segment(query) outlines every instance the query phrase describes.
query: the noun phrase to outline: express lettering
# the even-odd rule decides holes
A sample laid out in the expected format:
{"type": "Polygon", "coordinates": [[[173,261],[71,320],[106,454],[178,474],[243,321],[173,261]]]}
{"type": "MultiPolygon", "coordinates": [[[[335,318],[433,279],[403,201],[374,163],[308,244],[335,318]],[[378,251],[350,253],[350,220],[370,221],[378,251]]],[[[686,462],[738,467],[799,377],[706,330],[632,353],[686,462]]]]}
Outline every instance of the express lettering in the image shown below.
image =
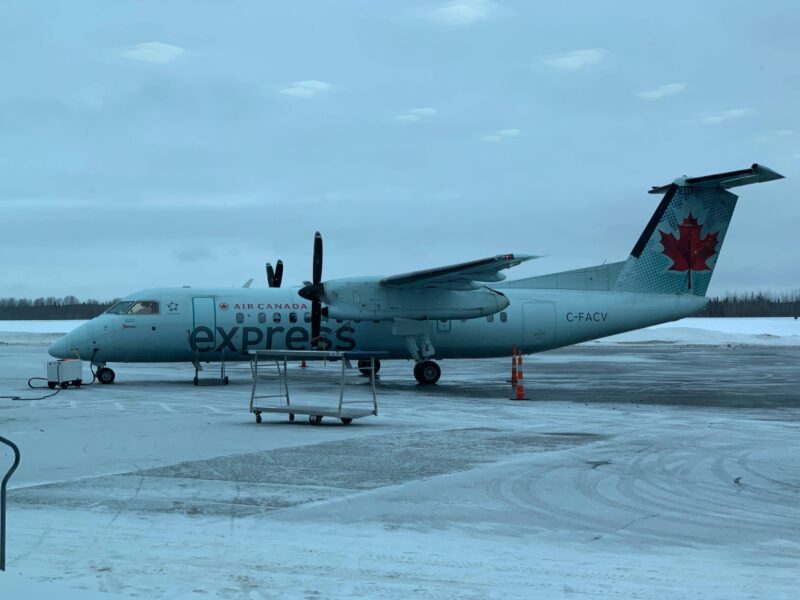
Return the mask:
{"type": "MultiPolygon", "coordinates": [[[[241,327],[241,336],[237,336],[240,328],[234,327],[227,329],[223,327],[216,327],[216,340],[213,329],[205,326],[200,326],[193,329],[189,336],[189,346],[193,352],[238,352],[237,340],[241,339],[241,351],[244,355],[250,349],[273,349],[275,336],[283,335],[285,347],[290,350],[309,349],[310,335],[308,330],[299,326],[292,327],[287,330],[281,326],[261,328],[257,327],[241,327]]],[[[357,347],[353,335],[356,330],[347,324],[334,331],[327,327],[321,327],[319,349],[349,351],[357,347]]]]}
{"type": "Polygon", "coordinates": [[[607,319],[608,313],[604,312],[569,312],[565,315],[567,322],[605,322],[607,319]]]}

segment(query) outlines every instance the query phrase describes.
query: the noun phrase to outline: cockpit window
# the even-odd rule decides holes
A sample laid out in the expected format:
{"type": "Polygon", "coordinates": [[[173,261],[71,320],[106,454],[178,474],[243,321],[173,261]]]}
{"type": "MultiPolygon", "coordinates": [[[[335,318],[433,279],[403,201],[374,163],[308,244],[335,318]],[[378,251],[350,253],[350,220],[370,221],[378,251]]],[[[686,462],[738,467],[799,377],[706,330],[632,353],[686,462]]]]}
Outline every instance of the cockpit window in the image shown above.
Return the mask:
{"type": "Polygon", "coordinates": [[[127,309],[126,314],[137,315],[155,315],[159,314],[159,303],[156,301],[139,301],[133,302],[131,307],[127,309]]]}
{"type": "Polygon", "coordinates": [[[126,312],[134,303],[133,301],[119,301],[107,309],[106,313],[111,314],[122,314],[126,312]]]}

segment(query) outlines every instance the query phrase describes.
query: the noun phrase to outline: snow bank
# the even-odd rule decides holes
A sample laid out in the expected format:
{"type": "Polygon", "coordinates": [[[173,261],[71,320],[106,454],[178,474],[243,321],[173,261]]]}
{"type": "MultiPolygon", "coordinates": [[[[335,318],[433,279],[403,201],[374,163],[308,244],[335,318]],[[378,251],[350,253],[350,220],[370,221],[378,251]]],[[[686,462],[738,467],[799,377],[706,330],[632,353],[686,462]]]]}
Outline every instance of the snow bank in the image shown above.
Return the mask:
{"type": "Polygon", "coordinates": [[[0,320],[0,345],[15,345],[48,346],[65,334],[87,321],[83,320],[14,320],[4,321],[0,320]]]}
{"type": "Polygon", "coordinates": [[[687,318],[681,320],[621,334],[590,342],[587,344],[636,344],[659,343],[693,346],[793,346],[800,345],[800,321],[792,318],[687,318]]]}

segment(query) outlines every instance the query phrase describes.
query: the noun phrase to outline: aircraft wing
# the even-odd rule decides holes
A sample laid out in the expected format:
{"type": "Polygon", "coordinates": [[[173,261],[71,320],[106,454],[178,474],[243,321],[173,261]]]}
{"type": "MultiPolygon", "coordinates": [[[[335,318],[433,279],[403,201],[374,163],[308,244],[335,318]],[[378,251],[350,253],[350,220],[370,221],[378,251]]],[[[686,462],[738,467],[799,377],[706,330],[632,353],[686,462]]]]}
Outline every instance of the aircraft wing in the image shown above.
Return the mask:
{"type": "Polygon", "coordinates": [[[519,254],[505,254],[493,257],[436,268],[417,271],[386,277],[380,281],[381,285],[388,286],[451,287],[455,289],[462,289],[472,287],[471,282],[495,282],[504,280],[506,277],[501,271],[538,257],[533,255],[519,254]]]}

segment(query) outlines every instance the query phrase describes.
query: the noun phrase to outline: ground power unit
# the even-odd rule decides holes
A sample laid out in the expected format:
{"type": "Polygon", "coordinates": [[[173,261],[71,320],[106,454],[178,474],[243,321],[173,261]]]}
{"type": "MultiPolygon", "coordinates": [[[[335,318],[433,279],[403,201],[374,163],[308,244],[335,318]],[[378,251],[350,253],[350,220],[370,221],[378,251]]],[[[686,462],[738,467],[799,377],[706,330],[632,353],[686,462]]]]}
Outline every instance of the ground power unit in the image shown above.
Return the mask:
{"type": "Polygon", "coordinates": [[[47,362],[47,383],[49,388],[53,389],[58,386],[62,388],[66,388],[70,386],[80,387],[82,380],[82,361],[77,359],[62,359],[54,361],[47,362]]]}

